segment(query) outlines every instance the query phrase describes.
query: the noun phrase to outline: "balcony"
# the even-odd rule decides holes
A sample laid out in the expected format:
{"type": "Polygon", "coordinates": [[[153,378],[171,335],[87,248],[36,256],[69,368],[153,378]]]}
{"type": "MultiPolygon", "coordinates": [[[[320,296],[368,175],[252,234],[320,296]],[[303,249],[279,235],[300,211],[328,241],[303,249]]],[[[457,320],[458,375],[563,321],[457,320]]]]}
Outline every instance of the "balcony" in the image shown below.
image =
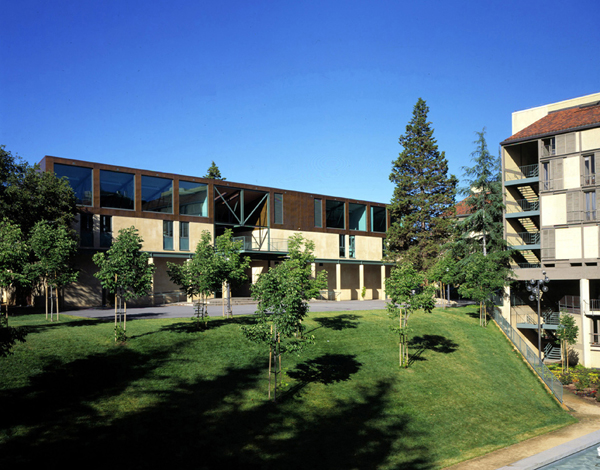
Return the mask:
{"type": "Polygon", "coordinates": [[[506,218],[520,218],[525,217],[540,216],[539,207],[539,200],[530,201],[526,199],[522,199],[518,200],[512,201],[507,201],[506,206],[506,218]]]}
{"type": "Polygon", "coordinates": [[[538,164],[528,165],[522,166],[517,169],[505,169],[504,176],[505,186],[512,185],[517,185],[526,184],[537,183],[539,179],[539,168],[538,164]]]}
{"type": "Polygon", "coordinates": [[[583,187],[588,186],[595,186],[596,184],[596,175],[594,174],[586,174],[581,176],[581,183],[583,187]]]}
{"type": "Polygon", "coordinates": [[[539,231],[535,232],[529,232],[507,233],[507,243],[515,249],[529,250],[536,249],[540,249],[540,232],[539,231]]]}
{"type": "MultiPolygon", "coordinates": [[[[537,329],[538,325],[538,317],[536,313],[533,312],[529,313],[519,313],[515,314],[515,320],[518,328],[525,329],[537,329]]],[[[541,328],[546,330],[553,329],[557,329],[558,325],[559,325],[560,313],[548,311],[549,312],[541,312],[541,328]]]]}

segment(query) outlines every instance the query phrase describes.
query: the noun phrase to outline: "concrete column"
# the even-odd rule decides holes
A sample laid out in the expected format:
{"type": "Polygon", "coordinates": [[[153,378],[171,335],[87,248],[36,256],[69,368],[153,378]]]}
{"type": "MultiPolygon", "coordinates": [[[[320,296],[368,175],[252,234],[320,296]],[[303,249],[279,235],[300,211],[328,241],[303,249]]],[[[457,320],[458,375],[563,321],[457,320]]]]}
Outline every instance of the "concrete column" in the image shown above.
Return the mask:
{"type": "Polygon", "coordinates": [[[362,293],[364,285],[364,265],[360,263],[359,268],[359,300],[363,301],[365,299],[362,295],[362,293]]]}
{"type": "Polygon", "coordinates": [[[387,299],[387,295],[385,291],[386,270],[386,267],[387,266],[383,265],[381,267],[381,291],[382,297],[383,299],[387,299]]]}
{"type": "Polygon", "coordinates": [[[500,309],[501,313],[504,318],[511,326],[516,327],[511,322],[511,303],[510,290],[510,286],[506,286],[504,290],[502,307],[500,309]]]}
{"type": "MultiPolygon", "coordinates": [[[[155,271],[152,276],[152,282],[150,294],[151,296],[151,303],[154,307],[155,303],[155,295],[154,297],[155,290],[154,276],[156,275],[156,271],[155,271]]],[[[154,264],[154,257],[153,259],[152,257],[148,259],[148,264],[154,264]]]]}
{"type": "Polygon", "coordinates": [[[311,276],[314,278],[316,278],[316,263],[312,262],[314,263],[311,263],[311,276]]]}
{"type": "Polygon", "coordinates": [[[337,301],[341,301],[341,264],[337,262],[336,267],[336,296],[335,300],[337,301]]]}
{"type": "Polygon", "coordinates": [[[591,367],[591,351],[590,320],[586,315],[589,313],[590,301],[589,279],[580,279],[581,325],[580,340],[582,344],[582,354],[581,363],[586,367],[591,367]]]}

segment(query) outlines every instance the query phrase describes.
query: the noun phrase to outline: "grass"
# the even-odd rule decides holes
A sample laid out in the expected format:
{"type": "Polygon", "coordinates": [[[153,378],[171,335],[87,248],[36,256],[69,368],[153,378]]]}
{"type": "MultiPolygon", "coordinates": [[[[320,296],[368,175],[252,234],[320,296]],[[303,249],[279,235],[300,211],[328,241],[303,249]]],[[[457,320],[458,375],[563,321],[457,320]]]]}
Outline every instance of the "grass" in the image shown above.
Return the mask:
{"type": "Polygon", "coordinates": [[[111,323],[61,316],[61,323],[48,323],[38,314],[11,318],[11,326],[25,325],[29,330],[26,342],[16,346],[14,355],[0,359],[0,466],[34,463],[52,467],[70,461],[130,468],[152,468],[175,464],[198,469],[220,468],[401,469],[429,470],[449,465],[572,423],[574,419],[559,407],[493,324],[486,329],[479,327],[477,309],[459,308],[412,316],[411,366],[405,370],[398,369],[398,346],[385,311],[311,313],[306,325],[317,342],[301,356],[284,357],[287,385],[277,404],[266,401],[268,352],[242,338],[239,325],[253,320],[249,317],[211,320],[208,331],[196,332],[189,320],[131,320],[126,329],[130,338],[125,346],[114,345],[111,323]]]}

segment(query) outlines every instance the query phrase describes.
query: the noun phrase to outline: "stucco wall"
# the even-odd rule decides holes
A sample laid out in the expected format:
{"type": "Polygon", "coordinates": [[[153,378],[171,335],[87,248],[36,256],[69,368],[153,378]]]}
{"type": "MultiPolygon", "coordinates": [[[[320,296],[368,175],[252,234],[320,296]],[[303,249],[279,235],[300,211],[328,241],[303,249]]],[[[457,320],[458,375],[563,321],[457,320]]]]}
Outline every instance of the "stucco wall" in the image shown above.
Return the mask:
{"type": "Polygon", "coordinates": [[[566,208],[566,194],[558,194],[554,195],[541,195],[541,221],[543,226],[549,226],[562,224],[566,224],[567,219],[566,208]]]}
{"type": "Polygon", "coordinates": [[[556,259],[578,259],[582,258],[582,250],[581,227],[570,227],[566,228],[555,229],[555,235],[556,259]]]}

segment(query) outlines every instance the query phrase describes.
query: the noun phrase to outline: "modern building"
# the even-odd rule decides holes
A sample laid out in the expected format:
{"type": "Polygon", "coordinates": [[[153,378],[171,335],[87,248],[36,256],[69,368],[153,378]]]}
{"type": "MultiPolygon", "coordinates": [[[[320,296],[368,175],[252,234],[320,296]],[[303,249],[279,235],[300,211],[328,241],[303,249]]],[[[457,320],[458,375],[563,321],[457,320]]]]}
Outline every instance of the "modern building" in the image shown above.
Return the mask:
{"type": "Polygon", "coordinates": [[[327,270],[328,286],[321,297],[331,300],[380,299],[385,297],[384,282],[391,268],[382,262],[385,234],[388,224],[387,204],[298,192],[191,176],[185,176],[46,156],[40,164],[42,170],[55,172],[58,176],[67,178],[75,193],[80,210],[75,227],[80,236],[80,248],[77,261],[80,274],[78,282],[66,288],[64,296],[66,307],[95,306],[105,304],[109,300],[93,274],[97,271],[91,257],[96,251],[108,249],[120,229],[135,226],[143,239],[143,250],[150,253],[152,261],[157,267],[151,295],[139,303],[152,304],[185,300],[185,295],[169,280],[166,262],[183,262],[192,256],[203,231],[209,231],[214,238],[231,228],[235,238],[242,241],[242,251],[251,258],[251,267],[247,273],[250,281],[233,293],[238,296],[250,296],[249,283],[255,282],[260,273],[284,259],[287,253],[287,240],[292,234],[299,233],[306,239],[314,241],[316,261],[313,266],[314,272],[327,270]]]}
{"type": "Polygon", "coordinates": [[[553,340],[561,311],[575,315],[579,329],[578,343],[574,347],[580,363],[590,367],[600,367],[600,213],[597,209],[600,192],[600,178],[596,178],[596,158],[600,157],[600,93],[590,95],[516,112],[512,116],[512,135],[501,143],[502,148],[503,182],[506,208],[504,222],[506,240],[514,248],[513,265],[517,281],[510,290],[510,307],[503,309],[503,314],[536,351],[538,346],[538,300],[530,301],[527,283],[549,276],[548,292],[541,297],[540,320],[543,331],[541,346],[547,359],[556,358],[559,351],[553,348],[553,340]]]}

